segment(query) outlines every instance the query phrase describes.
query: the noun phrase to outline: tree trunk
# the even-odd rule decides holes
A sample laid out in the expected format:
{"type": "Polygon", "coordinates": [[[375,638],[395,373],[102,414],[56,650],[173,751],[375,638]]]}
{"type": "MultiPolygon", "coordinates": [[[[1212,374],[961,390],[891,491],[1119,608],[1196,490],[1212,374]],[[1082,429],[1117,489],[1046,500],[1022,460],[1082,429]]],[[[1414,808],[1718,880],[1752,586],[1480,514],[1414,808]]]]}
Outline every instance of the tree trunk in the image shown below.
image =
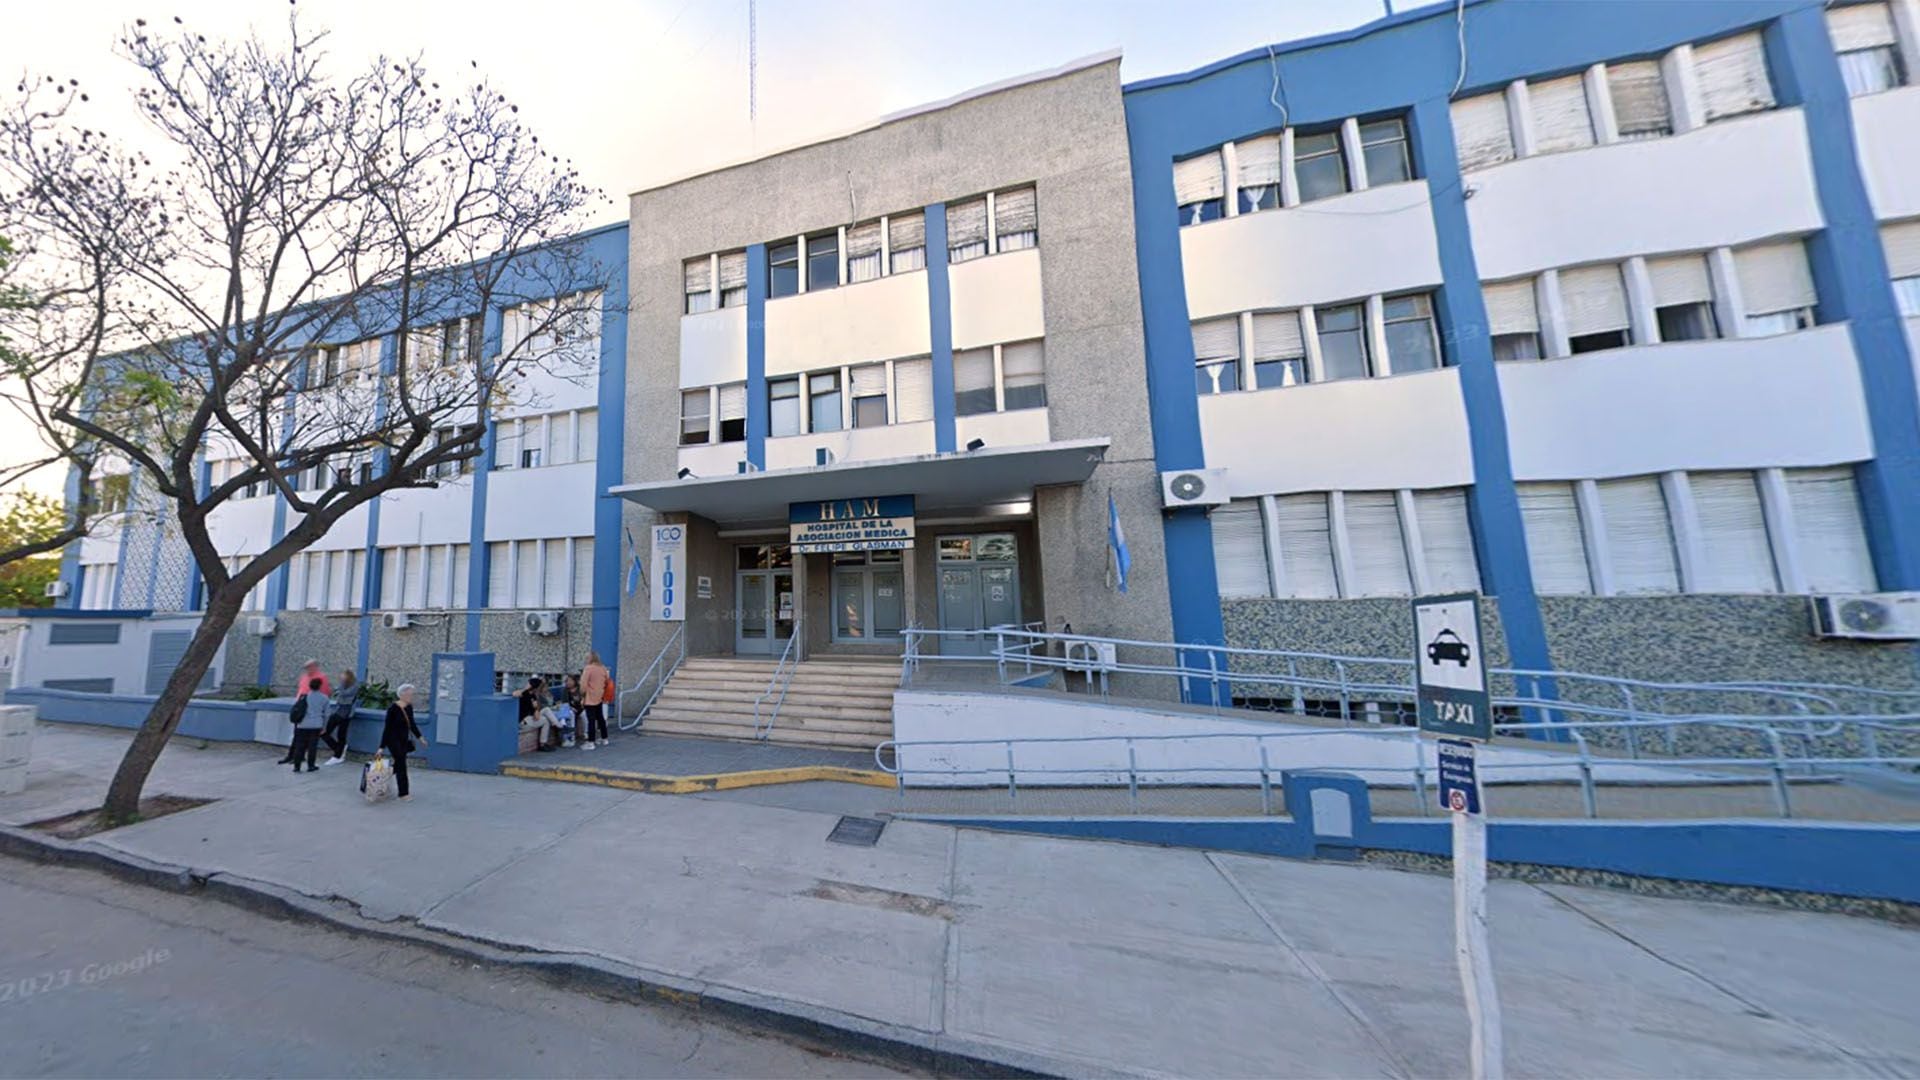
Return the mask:
{"type": "Polygon", "coordinates": [[[103,822],[110,828],[134,820],[144,785],[162,750],[176,729],[191,698],[236,619],[247,592],[231,583],[214,593],[187,650],[132,741],[110,784],[102,813],[103,822]]]}

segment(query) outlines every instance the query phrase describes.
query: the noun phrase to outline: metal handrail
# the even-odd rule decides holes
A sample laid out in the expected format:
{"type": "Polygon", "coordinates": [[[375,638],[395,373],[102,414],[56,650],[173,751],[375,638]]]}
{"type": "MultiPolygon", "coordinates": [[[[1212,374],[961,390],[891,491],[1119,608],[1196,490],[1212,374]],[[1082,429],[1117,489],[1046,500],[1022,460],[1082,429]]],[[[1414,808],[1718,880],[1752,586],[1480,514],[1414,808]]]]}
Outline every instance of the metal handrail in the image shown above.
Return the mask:
{"type": "Polygon", "coordinates": [[[656,701],[666,684],[686,657],[685,623],[681,623],[634,685],[617,695],[615,723],[619,730],[627,731],[639,726],[656,701]],[[638,693],[657,672],[659,677],[650,695],[628,723],[624,702],[630,694],[638,693]],[[679,653],[663,671],[660,667],[677,644],[679,653]]]}
{"type": "Polygon", "coordinates": [[[791,634],[778,662],[767,689],[755,701],[755,738],[762,740],[768,738],[787,694],[788,687],[798,662],[798,645],[802,638],[804,613],[796,612],[791,634]],[[768,697],[774,695],[778,691],[771,713],[762,721],[762,707],[768,697]]]}

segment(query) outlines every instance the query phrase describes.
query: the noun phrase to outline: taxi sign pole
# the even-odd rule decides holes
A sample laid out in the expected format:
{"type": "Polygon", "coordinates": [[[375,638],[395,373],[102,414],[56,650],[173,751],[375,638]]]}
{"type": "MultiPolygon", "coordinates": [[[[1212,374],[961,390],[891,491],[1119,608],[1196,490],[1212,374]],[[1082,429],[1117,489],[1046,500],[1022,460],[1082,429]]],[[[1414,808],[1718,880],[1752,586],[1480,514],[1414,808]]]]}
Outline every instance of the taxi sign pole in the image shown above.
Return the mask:
{"type": "Polygon", "coordinates": [[[1413,601],[1417,711],[1421,732],[1438,737],[1440,806],[1451,814],[1452,861],[1456,960],[1470,1022],[1470,1073],[1474,1080],[1504,1080],[1504,1059],[1501,1015],[1490,954],[1486,905],[1487,825],[1482,790],[1477,778],[1475,743],[1488,741],[1492,736],[1491,709],[1480,638],[1479,597],[1473,594],[1417,598],[1413,601]]]}

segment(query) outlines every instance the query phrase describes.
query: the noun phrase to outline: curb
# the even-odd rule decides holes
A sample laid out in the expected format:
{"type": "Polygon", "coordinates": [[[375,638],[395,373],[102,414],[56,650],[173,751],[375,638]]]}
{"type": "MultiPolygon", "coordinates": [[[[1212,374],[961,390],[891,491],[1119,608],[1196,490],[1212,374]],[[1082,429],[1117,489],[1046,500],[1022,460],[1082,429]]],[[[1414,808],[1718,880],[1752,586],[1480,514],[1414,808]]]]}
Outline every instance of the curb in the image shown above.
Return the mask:
{"type": "Polygon", "coordinates": [[[1062,1063],[1015,1049],[978,1043],[872,1020],[830,1009],[670,975],[586,954],[540,952],[424,927],[411,918],[386,922],[374,921],[347,900],[318,898],[278,885],[224,873],[207,875],[85,842],[68,841],[12,825],[0,825],[0,856],[97,871],[131,883],[185,895],[202,895],[270,918],[318,923],[359,936],[421,947],[463,961],[530,972],[556,986],[644,1004],[664,1004],[774,1034],[805,1039],[846,1052],[948,1076],[973,1077],[1057,1077],[1062,1063]]]}
{"type": "Polygon", "coordinates": [[[519,778],[592,785],[659,794],[683,794],[814,781],[831,781],[894,789],[898,786],[897,778],[891,773],[840,766],[805,766],[700,775],[662,775],[571,765],[548,766],[523,764],[509,760],[499,766],[499,774],[519,778]]]}

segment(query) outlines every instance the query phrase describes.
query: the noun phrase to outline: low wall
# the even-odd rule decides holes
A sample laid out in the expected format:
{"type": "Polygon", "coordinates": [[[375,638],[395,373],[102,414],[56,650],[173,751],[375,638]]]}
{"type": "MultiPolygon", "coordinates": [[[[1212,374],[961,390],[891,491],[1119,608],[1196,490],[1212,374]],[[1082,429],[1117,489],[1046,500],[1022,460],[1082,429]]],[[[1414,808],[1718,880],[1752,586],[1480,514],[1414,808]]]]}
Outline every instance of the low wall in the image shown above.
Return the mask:
{"type": "MultiPolygon", "coordinates": [[[[196,699],[189,703],[175,734],[212,741],[257,742],[283,746],[291,743],[293,728],[287,717],[293,699],[267,699],[243,702],[196,699]]],[[[134,729],[142,726],[156,698],[150,695],[98,694],[23,686],[8,692],[7,703],[36,706],[41,721],[134,729]]],[[[361,709],[350,726],[348,739],[351,750],[370,753],[379,745],[384,720],[381,713],[361,709]]]]}

